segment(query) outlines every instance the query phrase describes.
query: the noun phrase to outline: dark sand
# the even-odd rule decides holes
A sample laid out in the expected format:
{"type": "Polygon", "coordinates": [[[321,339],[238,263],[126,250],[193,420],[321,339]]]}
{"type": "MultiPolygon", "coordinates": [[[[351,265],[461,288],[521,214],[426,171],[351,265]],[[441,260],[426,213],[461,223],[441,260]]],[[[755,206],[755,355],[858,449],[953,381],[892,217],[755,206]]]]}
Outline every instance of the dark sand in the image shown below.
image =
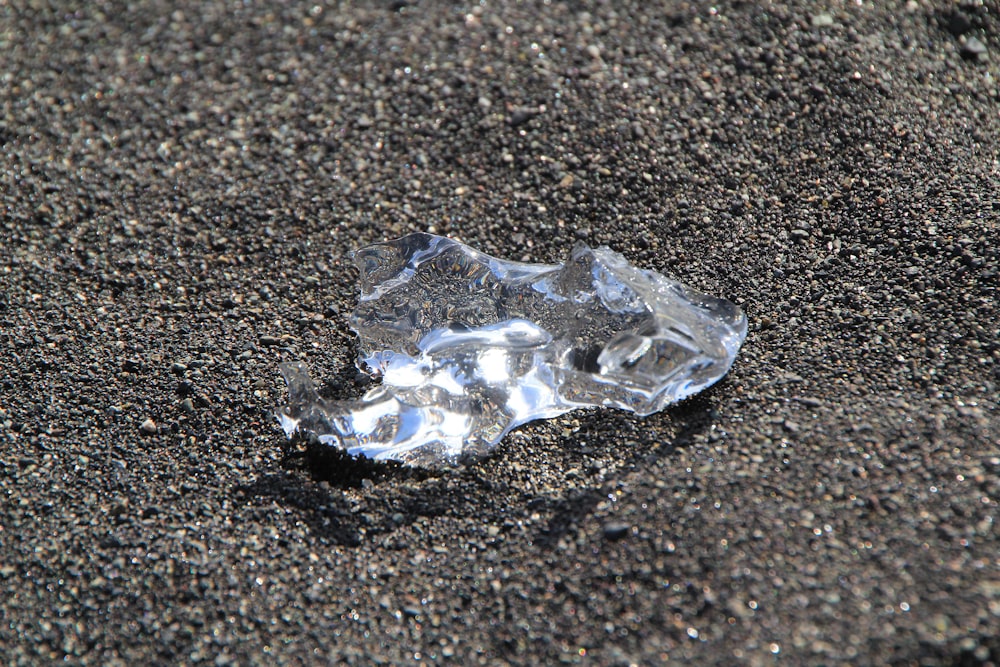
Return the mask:
{"type": "Polygon", "coordinates": [[[998,423],[1000,188],[1000,4],[988,0],[951,17],[952,2],[716,3],[652,2],[457,2],[85,3],[82,11],[18,0],[0,5],[0,442],[0,653],[5,664],[283,664],[451,662],[466,664],[886,664],[961,665],[1000,661],[1000,427],[998,423]],[[347,461],[288,445],[272,415],[284,396],[277,363],[302,358],[338,397],[360,393],[346,320],[356,292],[345,251],[371,241],[432,228],[504,258],[557,261],[581,238],[741,303],[751,321],[748,341],[730,377],[696,399],[650,418],[596,409],[521,428],[484,461],[449,472],[416,471],[347,461]]]}

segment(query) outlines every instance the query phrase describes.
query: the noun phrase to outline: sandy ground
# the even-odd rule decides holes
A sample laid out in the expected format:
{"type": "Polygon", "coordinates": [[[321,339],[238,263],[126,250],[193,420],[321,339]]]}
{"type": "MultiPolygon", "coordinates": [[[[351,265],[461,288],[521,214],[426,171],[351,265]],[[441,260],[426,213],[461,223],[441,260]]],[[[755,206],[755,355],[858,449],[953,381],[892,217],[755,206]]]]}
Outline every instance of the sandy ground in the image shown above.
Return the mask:
{"type": "Polygon", "coordinates": [[[6,664],[403,664],[417,661],[472,664],[976,664],[1000,661],[1000,426],[998,420],[1000,213],[1000,5],[996,2],[809,2],[357,1],[72,3],[0,2],[0,651],[6,664]],[[359,463],[287,442],[273,417],[285,394],[276,365],[303,359],[333,397],[358,395],[352,336],[344,321],[356,295],[347,250],[413,230],[436,230],[505,258],[556,261],[580,238],[742,304],[751,332],[731,376],[694,400],[646,419],[615,411],[585,411],[518,429],[484,460],[448,472],[359,463]]]}

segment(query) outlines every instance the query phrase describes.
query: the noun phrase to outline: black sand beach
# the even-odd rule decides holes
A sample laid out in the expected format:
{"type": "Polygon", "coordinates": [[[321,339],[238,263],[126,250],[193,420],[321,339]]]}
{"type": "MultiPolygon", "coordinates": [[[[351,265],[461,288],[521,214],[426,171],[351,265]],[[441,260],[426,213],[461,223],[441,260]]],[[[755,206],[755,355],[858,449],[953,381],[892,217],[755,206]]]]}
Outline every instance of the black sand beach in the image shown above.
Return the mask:
{"type": "Polygon", "coordinates": [[[1000,663],[1000,428],[997,385],[1000,360],[1000,3],[988,1],[834,2],[363,1],[62,3],[14,0],[0,5],[0,654],[9,665],[269,664],[826,664],[971,665],[1000,663]],[[749,317],[750,335],[729,377],[699,396],[648,419],[613,410],[584,411],[519,428],[486,459],[444,472],[377,465],[286,441],[273,415],[286,396],[277,364],[300,358],[332,397],[364,392],[347,321],[356,293],[348,250],[412,231],[435,231],[500,257],[561,262],[575,241],[610,246],[633,261],[739,303],[749,317]]]}

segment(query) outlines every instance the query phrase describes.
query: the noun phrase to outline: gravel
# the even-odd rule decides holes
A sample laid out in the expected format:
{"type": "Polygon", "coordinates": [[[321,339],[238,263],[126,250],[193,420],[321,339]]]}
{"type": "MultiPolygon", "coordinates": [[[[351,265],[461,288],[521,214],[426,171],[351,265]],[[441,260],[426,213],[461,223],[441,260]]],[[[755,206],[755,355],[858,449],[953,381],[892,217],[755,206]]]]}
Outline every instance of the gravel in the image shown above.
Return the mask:
{"type": "Polygon", "coordinates": [[[1000,498],[998,267],[1000,262],[999,92],[1000,6],[995,2],[770,3],[486,2],[85,3],[23,1],[0,6],[0,227],[0,652],[6,664],[399,664],[419,661],[476,664],[772,664],[985,664],[1000,662],[1000,537],[994,525],[1000,498]],[[273,414],[285,395],[276,365],[301,358],[333,397],[362,392],[344,316],[353,308],[355,276],[343,254],[361,244],[417,230],[449,234],[499,257],[552,262],[578,239],[610,246],[636,262],[740,302],[752,322],[749,338],[729,378],[696,399],[645,419],[613,411],[585,411],[518,429],[487,458],[450,470],[420,470],[353,460],[304,440],[286,443],[273,414]]]}

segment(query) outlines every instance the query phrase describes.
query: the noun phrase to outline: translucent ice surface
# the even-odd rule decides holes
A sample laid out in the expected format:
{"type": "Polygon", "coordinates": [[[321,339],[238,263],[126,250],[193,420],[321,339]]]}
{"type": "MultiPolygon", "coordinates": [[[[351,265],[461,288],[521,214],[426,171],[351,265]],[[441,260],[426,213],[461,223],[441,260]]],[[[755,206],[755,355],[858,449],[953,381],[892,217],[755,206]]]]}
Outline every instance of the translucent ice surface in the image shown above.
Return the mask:
{"type": "Polygon", "coordinates": [[[621,255],[605,247],[594,249],[577,243],[564,265],[529,264],[496,259],[452,239],[421,233],[359,249],[352,256],[360,271],[360,301],[349,322],[360,338],[359,368],[383,380],[357,401],[328,401],[320,397],[301,362],[281,366],[290,392],[289,404],[280,411],[281,424],[289,437],[297,430],[311,431],[324,442],[357,454],[424,465],[467,454],[483,454],[515,426],[587,406],[611,406],[647,415],[715,383],[729,370],[746,335],[746,320],[740,309],[729,301],[698,292],[660,274],[631,266],[621,255]]]}

